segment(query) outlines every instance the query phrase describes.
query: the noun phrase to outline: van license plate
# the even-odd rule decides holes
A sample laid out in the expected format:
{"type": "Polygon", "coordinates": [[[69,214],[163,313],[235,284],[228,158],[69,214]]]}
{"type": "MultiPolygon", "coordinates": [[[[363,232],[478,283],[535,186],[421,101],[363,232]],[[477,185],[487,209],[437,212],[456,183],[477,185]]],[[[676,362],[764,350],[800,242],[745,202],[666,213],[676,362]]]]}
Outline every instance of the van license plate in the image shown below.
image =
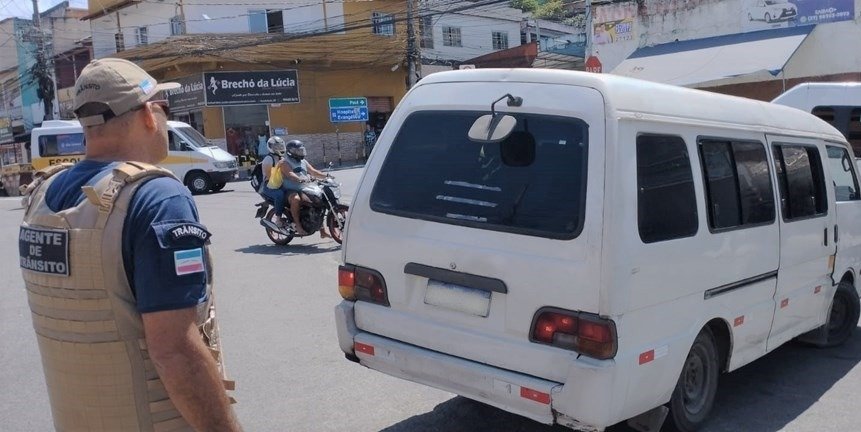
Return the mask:
{"type": "Polygon", "coordinates": [[[429,280],[428,283],[424,303],[442,308],[476,316],[487,317],[489,313],[491,292],[433,280],[429,280]]]}

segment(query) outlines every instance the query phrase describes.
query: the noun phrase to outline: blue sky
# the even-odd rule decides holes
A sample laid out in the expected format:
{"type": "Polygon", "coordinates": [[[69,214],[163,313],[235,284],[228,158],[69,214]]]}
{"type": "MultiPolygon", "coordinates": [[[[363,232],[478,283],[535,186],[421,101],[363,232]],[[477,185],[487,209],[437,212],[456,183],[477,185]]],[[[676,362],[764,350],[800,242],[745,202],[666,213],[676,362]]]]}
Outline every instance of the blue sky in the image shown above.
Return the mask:
{"type": "MultiPolygon", "coordinates": [[[[4,19],[11,16],[15,16],[27,18],[32,18],[32,0],[0,0],[0,19],[4,19]]],[[[44,11],[62,2],[62,0],[38,0],[40,10],[44,11]]],[[[87,9],[88,0],[69,0],[70,6],[87,9]]]]}

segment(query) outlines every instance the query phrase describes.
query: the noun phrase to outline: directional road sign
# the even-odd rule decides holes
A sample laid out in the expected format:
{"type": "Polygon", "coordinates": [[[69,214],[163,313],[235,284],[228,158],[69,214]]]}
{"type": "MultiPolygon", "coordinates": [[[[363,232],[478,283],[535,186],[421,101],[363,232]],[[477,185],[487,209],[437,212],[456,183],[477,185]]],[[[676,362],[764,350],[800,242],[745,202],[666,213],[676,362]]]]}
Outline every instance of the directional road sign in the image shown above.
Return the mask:
{"type": "Polygon", "coordinates": [[[354,98],[333,98],[329,99],[330,121],[334,123],[341,122],[361,122],[368,121],[369,115],[367,99],[363,97],[356,97],[354,98]]]}

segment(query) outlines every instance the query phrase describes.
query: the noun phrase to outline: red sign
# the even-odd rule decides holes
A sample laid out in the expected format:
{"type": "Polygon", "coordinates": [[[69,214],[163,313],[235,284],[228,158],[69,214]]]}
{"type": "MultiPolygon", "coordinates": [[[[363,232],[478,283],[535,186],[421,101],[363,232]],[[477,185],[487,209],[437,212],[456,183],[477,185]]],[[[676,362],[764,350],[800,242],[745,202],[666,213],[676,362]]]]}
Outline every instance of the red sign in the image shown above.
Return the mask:
{"type": "Polygon", "coordinates": [[[589,56],[585,63],[585,68],[587,72],[602,73],[602,65],[599,59],[595,56],[589,56]]]}

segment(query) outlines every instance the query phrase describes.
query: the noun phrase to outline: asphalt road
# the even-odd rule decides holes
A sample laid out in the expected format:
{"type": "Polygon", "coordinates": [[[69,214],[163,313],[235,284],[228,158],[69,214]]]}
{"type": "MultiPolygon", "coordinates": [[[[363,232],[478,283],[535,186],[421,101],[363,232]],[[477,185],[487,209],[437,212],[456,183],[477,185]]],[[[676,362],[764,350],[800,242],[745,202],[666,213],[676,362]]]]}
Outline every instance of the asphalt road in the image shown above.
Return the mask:
{"type": "MultiPolygon", "coordinates": [[[[282,248],[271,244],[255,218],[253,204],[260,200],[245,182],[229,184],[222,193],[196,197],[203,221],[213,233],[217,301],[228,372],[237,382],[236,409],[246,431],[563,431],[568,429],[545,426],[461,397],[380,374],[345,360],[337,345],[332,309],[339,301],[336,272],[341,250],[335,243],[311,237],[282,248]]],[[[731,374],[723,375],[716,405],[706,432],[770,431],[861,431],[861,330],[846,346],[833,349],[814,349],[791,343],[731,374]]],[[[51,431],[51,420],[41,367],[17,260],[17,232],[22,213],[18,199],[0,197],[0,339],[0,431],[51,431]]],[[[335,171],[347,199],[353,194],[361,169],[335,171]]],[[[614,432],[628,431],[628,427],[616,426],[614,432]]]]}

